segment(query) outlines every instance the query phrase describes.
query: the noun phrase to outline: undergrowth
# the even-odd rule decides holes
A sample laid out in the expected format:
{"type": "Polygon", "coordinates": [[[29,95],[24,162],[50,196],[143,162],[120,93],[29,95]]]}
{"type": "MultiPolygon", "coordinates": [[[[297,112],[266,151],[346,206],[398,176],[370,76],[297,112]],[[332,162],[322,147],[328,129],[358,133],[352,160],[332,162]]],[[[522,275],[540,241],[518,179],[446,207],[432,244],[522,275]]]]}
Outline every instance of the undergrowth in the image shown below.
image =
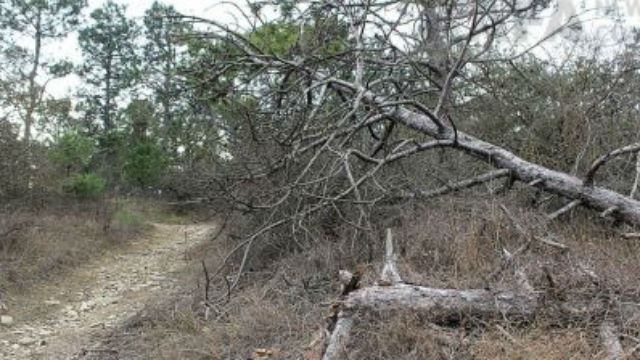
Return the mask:
{"type": "MultiPolygon", "coordinates": [[[[408,282],[431,287],[452,288],[484,288],[487,284],[487,276],[500,266],[502,249],[513,251],[525,241],[500,210],[500,205],[506,205],[526,228],[541,234],[553,233],[570,248],[572,258],[579,258],[620,294],[640,288],[640,245],[619,238],[614,227],[584,211],[576,211],[558,223],[547,225],[542,212],[531,207],[519,197],[494,198],[479,196],[462,198],[450,196],[426,204],[422,203],[380,211],[380,227],[362,243],[354,242],[353,228],[343,224],[325,224],[333,229],[306,246],[285,246],[280,236],[268,237],[254,247],[250,264],[240,283],[240,288],[231,295],[228,302],[210,308],[205,318],[202,260],[213,270],[235,243],[234,231],[248,226],[240,216],[228,224],[229,230],[214,242],[204,245],[192,253],[190,270],[183,274],[183,282],[190,290],[150,305],[123,329],[118,329],[107,342],[125,358],[174,359],[248,359],[257,348],[272,349],[274,359],[320,359],[312,341],[323,331],[330,306],[339,293],[336,277],[338,269],[363,271],[363,286],[373,284],[381,270],[383,227],[392,224],[400,257],[400,270],[408,282]]],[[[490,320],[467,319],[458,324],[432,324],[428,319],[410,312],[359,316],[349,346],[349,359],[569,359],[604,358],[597,332],[597,325],[584,321],[565,329],[553,325],[553,311],[543,309],[533,323],[519,324],[500,319],[490,320]]],[[[573,277],[568,259],[553,248],[535,245],[522,262],[536,290],[545,294],[549,289],[548,273],[555,279],[556,293],[585,300],[597,295],[595,289],[573,277]]],[[[622,332],[632,338],[640,331],[639,320],[626,319],[622,332]]],[[[213,299],[226,296],[225,282],[215,282],[208,296],[213,299]]],[[[507,273],[492,281],[491,287],[508,288],[513,281],[507,273]]]]}
{"type": "MultiPolygon", "coordinates": [[[[148,229],[149,221],[155,221],[163,206],[151,204],[149,200],[136,199],[82,200],[56,199],[55,201],[44,203],[37,207],[27,207],[22,204],[8,203],[0,209],[0,295],[26,291],[33,285],[62,273],[97,257],[109,248],[122,246],[142,232],[148,229]]],[[[177,216],[173,221],[180,221],[177,216]]]]}

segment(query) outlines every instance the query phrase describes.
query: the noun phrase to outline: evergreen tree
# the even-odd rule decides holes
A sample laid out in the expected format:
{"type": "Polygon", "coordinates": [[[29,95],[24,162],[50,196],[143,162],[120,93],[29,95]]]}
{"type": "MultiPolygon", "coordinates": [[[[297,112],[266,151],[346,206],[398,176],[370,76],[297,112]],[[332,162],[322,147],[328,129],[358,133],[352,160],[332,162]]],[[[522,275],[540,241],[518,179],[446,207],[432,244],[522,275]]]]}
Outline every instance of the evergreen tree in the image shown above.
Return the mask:
{"type": "Polygon", "coordinates": [[[105,133],[107,134],[116,128],[115,120],[117,111],[117,99],[123,92],[134,84],[138,73],[138,59],[135,49],[135,41],[138,33],[138,29],[134,21],[125,17],[125,6],[117,4],[112,1],[107,1],[102,7],[92,12],[90,16],[92,23],[81,30],[79,36],[79,42],[85,58],[81,73],[85,81],[94,87],[100,95],[96,97],[90,97],[91,101],[87,102],[88,111],[96,111],[91,109],[97,107],[105,133]]]}
{"type": "MultiPolygon", "coordinates": [[[[13,115],[17,115],[23,124],[23,140],[29,149],[32,138],[32,134],[38,108],[42,104],[45,91],[45,81],[40,81],[43,76],[52,77],[64,76],[70,72],[71,66],[68,62],[49,58],[43,54],[42,49],[47,41],[63,38],[78,26],[81,11],[86,5],[86,0],[9,0],[0,2],[0,40],[0,51],[6,66],[2,66],[0,70],[0,82],[4,95],[4,105],[9,107],[13,115]]],[[[28,149],[27,158],[31,154],[28,149]]]]}
{"type": "Polygon", "coordinates": [[[163,5],[155,1],[145,14],[144,22],[146,42],[144,48],[144,66],[146,85],[153,91],[159,114],[161,136],[163,148],[176,155],[179,144],[179,134],[181,126],[180,113],[184,111],[185,102],[181,100],[178,73],[178,67],[181,57],[181,44],[180,35],[191,28],[180,20],[174,7],[163,5]]]}

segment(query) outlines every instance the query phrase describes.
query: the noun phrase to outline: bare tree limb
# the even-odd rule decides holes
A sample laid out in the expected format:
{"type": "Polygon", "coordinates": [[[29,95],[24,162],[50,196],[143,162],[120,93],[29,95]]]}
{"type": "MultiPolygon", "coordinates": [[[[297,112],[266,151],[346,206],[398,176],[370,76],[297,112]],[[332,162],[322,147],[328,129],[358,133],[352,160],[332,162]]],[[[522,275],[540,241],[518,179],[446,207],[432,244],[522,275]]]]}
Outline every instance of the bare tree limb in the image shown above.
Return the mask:
{"type": "Polygon", "coordinates": [[[581,204],[581,200],[573,200],[566,205],[554,212],[546,216],[550,220],[554,220],[564,214],[570,211],[581,204]]]}
{"type": "Polygon", "coordinates": [[[428,191],[418,191],[418,192],[406,194],[402,197],[426,199],[439,196],[444,195],[462,190],[486,183],[499,178],[509,176],[509,170],[503,169],[499,169],[474,177],[454,183],[450,184],[428,191]]]}
{"type": "Polygon", "coordinates": [[[636,195],[638,188],[640,180],[640,153],[639,151],[636,155],[636,172],[634,182],[631,189],[629,197],[633,199],[637,196],[636,195]]]}
{"type": "Polygon", "coordinates": [[[609,321],[605,321],[600,325],[599,330],[599,334],[604,347],[607,353],[607,359],[612,360],[622,360],[625,358],[624,351],[619,339],[615,326],[609,321]]]}
{"type": "Polygon", "coordinates": [[[633,144],[616,149],[600,157],[592,163],[591,167],[590,167],[585,176],[584,184],[588,186],[592,185],[594,181],[594,177],[596,172],[598,171],[600,167],[613,158],[623,155],[631,153],[636,153],[640,151],[640,143],[633,144]]]}

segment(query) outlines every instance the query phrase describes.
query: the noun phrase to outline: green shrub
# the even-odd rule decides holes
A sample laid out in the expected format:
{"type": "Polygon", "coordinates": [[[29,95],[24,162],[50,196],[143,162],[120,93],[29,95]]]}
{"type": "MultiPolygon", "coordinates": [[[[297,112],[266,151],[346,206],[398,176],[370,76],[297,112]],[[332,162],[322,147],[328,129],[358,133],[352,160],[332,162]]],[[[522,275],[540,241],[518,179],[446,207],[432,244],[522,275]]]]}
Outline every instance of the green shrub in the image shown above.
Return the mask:
{"type": "Polygon", "coordinates": [[[121,225],[129,227],[137,228],[141,227],[144,223],[144,217],[140,213],[123,209],[117,211],[114,215],[114,220],[117,225],[121,225]]]}
{"type": "Polygon", "coordinates": [[[89,164],[96,150],[95,142],[89,137],[74,132],[70,132],[61,136],[56,143],[52,150],[51,155],[53,162],[60,166],[64,167],[67,171],[71,171],[73,167],[86,168],[89,164]]]}
{"type": "Polygon", "coordinates": [[[126,155],[124,166],[124,173],[125,179],[134,185],[141,186],[149,186],[155,184],[160,178],[167,165],[167,159],[161,148],[151,141],[142,141],[133,145],[126,155]]]}
{"type": "Polygon", "coordinates": [[[63,186],[65,192],[71,193],[80,198],[97,198],[104,194],[106,187],[106,180],[95,174],[90,173],[88,174],[77,174],[67,180],[63,186]]]}

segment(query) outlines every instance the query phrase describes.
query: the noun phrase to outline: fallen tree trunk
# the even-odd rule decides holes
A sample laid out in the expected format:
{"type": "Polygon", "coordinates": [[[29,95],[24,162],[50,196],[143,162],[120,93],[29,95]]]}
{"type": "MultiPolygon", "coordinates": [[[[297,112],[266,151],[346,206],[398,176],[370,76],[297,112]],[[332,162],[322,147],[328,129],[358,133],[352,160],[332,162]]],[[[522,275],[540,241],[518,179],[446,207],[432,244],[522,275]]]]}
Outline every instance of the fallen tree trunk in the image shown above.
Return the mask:
{"type": "MultiPolygon", "coordinates": [[[[386,248],[384,267],[378,284],[360,289],[352,283],[360,277],[347,271],[341,271],[340,280],[347,292],[343,291],[341,300],[332,306],[332,312],[323,360],[332,360],[348,358],[350,333],[356,322],[356,315],[363,313],[378,313],[400,311],[418,312],[432,322],[450,325],[458,322],[464,318],[499,319],[508,319],[521,321],[532,320],[544,307],[553,308],[557,324],[574,324],[578,321],[597,320],[603,321],[599,331],[603,347],[610,359],[623,359],[624,351],[616,333],[616,329],[612,323],[604,319],[606,313],[604,303],[591,300],[584,304],[563,301],[550,303],[538,294],[529,283],[525,273],[517,267],[513,254],[507,254],[507,259],[512,266],[514,273],[514,291],[494,291],[487,289],[475,289],[469,290],[432,288],[404,283],[397,270],[390,230],[387,230],[386,248]]],[[[638,310],[634,304],[621,309],[621,313],[637,314],[638,310]]]]}
{"type": "MultiPolygon", "coordinates": [[[[413,111],[398,102],[381,100],[385,97],[380,96],[368,89],[356,84],[338,79],[332,78],[324,81],[332,83],[337,91],[354,93],[365,102],[380,109],[389,118],[409,128],[432,137],[442,143],[446,143],[448,147],[460,150],[497,168],[506,170],[513,179],[529,184],[545,191],[559,195],[598,211],[612,211],[615,217],[631,225],[640,226],[640,201],[606,188],[593,185],[590,176],[586,182],[575,176],[524,160],[508,150],[477,138],[451,127],[442,127],[443,121],[426,108],[421,107],[422,112],[413,111]]],[[[606,159],[599,162],[599,166],[612,156],[605,156],[606,159]]],[[[639,150],[635,146],[631,146],[634,151],[639,150]]]]}
{"type": "Polygon", "coordinates": [[[360,312],[382,312],[398,310],[419,312],[428,316],[434,321],[443,321],[448,323],[468,316],[487,317],[516,318],[522,320],[531,318],[535,313],[538,302],[532,288],[518,286],[518,291],[495,292],[485,289],[466,290],[448,289],[439,289],[413,285],[404,283],[397,269],[391,231],[387,229],[385,260],[384,266],[378,285],[359,289],[353,286],[354,275],[345,271],[341,272],[340,280],[345,288],[356,289],[346,294],[343,290],[344,297],[338,306],[333,306],[334,314],[329,325],[330,337],[322,360],[333,360],[343,358],[343,354],[348,354],[347,346],[354,323],[354,315],[360,312]]]}
{"type": "MultiPolygon", "coordinates": [[[[304,62],[288,60],[263,54],[246,38],[223,25],[212,21],[206,21],[231,36],[223,39],[230,42],[246,55],[253,64],[267,68],[281,68],[300,72],[315,79],[317,83],[310,86],[304,91],[329,84],[343,99],[347,93],[354,97],[354,104],[365,103],[370,106],[377,108],[389,119],[442,142],[442,146],[456,148],[497,168],[507,170],[512,178],[564,197],[572,201],[580,201],[580,204],[601,212],[613,208],[613,216],[629,224],[640,226],[640,201],[606,188],[593,185],[593,175],[606,161],[621,154],[640,152],[640,144],[635,144],[621,148],[603,156],[596,161],[583,180],[575,176],[522,159],[507,149],[482,140],[457,129],[452,121],[444,121],[438,113],[439,105],[435,112],[415,101],[398,101],[388,94],[379,94],[362,85],[360,81],[352,82],[339,79],[307,66],[304,62]],[[413,104],[420,112],[410,110],[407,104],[413,104]]],[[[368,161],[378,163],[383,160],[368,157],[368,161]]],[[[331,139],[339,135],[335,133],[327,138],[331,139]]],[[[349,112],[352,116],[357,106],[349,112]]],[[[418,148],[413,153],[422,150],[418,148]]]]}
{"type": "MultiPolygon", "coordinates": [[[[640,226],[640,202],[629,197],[608,189],[587,184],[577,177],[524,160],[506,149],[481,140],[462,132],[449,129],[442,131],[427,115],[411,111],[401,107],[397,107],[388,113],[391,118],[410,128],[433,137],[439,140],[452,140],[456,142],[453,147],[461,150],[498,168],[509,170],[511,175],[517,180],[527,183],[535,182],[535,186],[543,190],[574,200],[580,200],[581,204],[599,211],[615,208],[614,215],[621,220],[632,225],[640,226]]],[[[363,89],[368,102],[382,108],[386,107],[385,103],[378,100],[375,94],[363,89]]]]}
{"type": "Polygon", "coordinates": [[[344,302],[345,308],[375,311],[410,310],[424,312],[434,319],[451,320],[458,319],[460,315],[484,317],[501,316],[524,318],[529,318],[536,310],[536,298],[531,294],[520,294],[516,292],[494,292],[483,289],[464,290],[450,289],[441,289],[402,284],[392,286],[374,286],[361,289],[350,294],[344,302]]]}

